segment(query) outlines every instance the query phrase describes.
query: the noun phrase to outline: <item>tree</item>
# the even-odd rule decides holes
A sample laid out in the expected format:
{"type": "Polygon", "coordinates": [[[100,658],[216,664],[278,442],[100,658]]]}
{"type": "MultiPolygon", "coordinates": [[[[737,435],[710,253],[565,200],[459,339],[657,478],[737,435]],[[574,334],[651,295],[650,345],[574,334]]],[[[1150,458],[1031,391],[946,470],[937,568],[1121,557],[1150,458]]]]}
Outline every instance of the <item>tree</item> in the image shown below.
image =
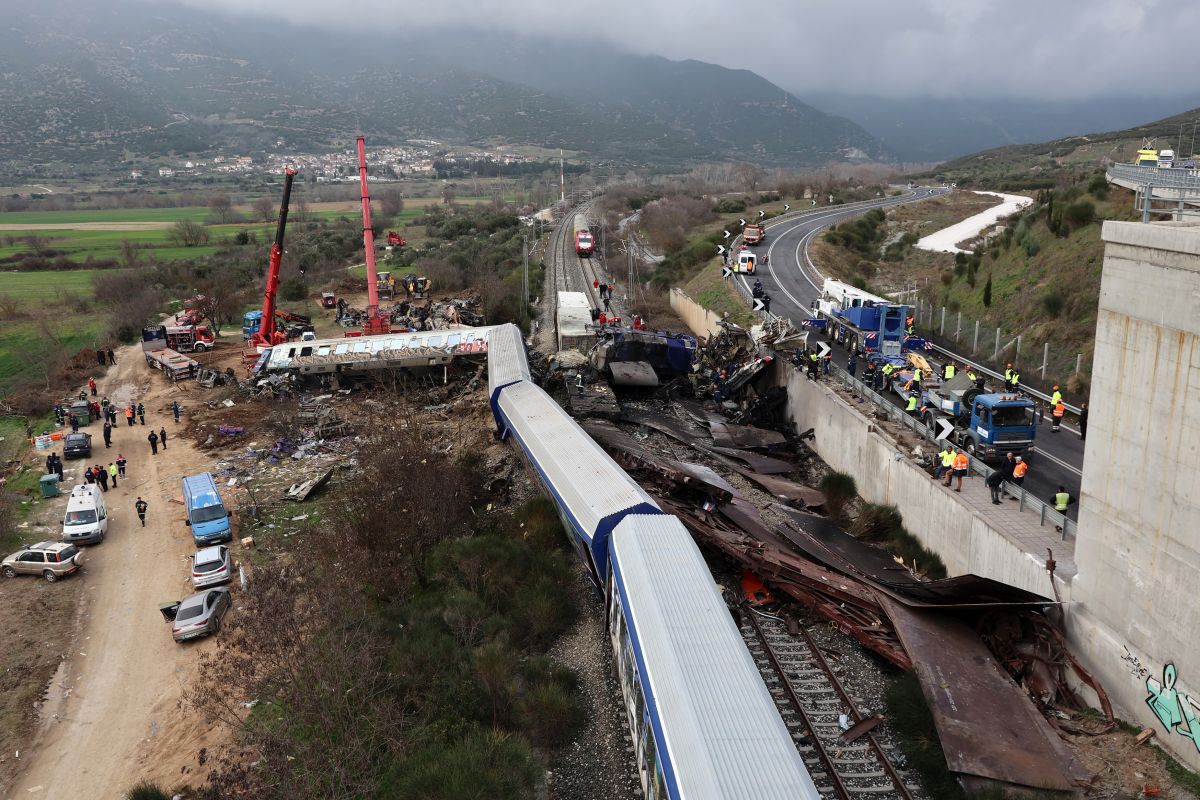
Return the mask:
{"type": "Polygon", "coordinates": [[[762,170],[750,163],[742,162],[734,166],[734,177],[741,184],[746,192],[755,192],[764,175],[762,170]]]}
{"type": "Polygon", "coordinates": [[[191,286],[193,293],[200,298],[199,309],[209,321],[215,334],[219,336],[222,326],[236,323],[241,317],[243,307],[247,299],[248,292],[236,286],[236,282],[227,276],[212,274],[191,286]]]}
{"type": "Polygon", "coordinates": [[[233,209],[232,202],[228,195],[214,195],[209,201],[208,205],[210,212],[209,220],[211,224],[231,224],[240,220],[240,215],[233,209]]]}
{"type": "Polygon", "coordinates": [[[385,216],[394,218],[404,211],[404,201],[402,193],[398,190],[390,187],[379,194],[379,198],[381,205],[381,211],[385,216]]]}
{"type": "Polygon", "coordinates": [[[990,271],[983,291],[982,300],[984,307],[990,307],[992,300],[992,277],[990,271]]]}
{"type": "Polygon", "coordinates": [[[207,243],[209,238],[208,232],[202,225],[190,220],[179,220],[168,230],[167,238],[178,246],[187,247],[201,246],[207,243]]]}
{"type": "Polygon", "coordinates": [[[271,197],[263,196],[256,199],[252,204],[255,219],[265,222],[270,222],[276,220],[276,209],[271,197]]]}

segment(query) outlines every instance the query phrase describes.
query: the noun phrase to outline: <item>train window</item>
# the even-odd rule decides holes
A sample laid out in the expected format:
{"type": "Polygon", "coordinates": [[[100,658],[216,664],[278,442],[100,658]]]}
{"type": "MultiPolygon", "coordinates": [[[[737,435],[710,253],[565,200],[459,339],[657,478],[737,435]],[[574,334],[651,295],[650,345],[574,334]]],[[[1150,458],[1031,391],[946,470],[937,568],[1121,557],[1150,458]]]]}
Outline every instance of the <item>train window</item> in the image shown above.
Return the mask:
{"type": "Polygon", "coordinates": [[[662,766],[661,761],[656,755],[655,761],[654,782],[654,792],[653,797],[657,798],[662,797],[666,797],[666,787],[665,778],[662,766]]]}
{"type": "Polygon", "coordinates": [[[657,800],[661,795],[658,785],[657,774],[659,770],[655,739],[651,728],[647,726],[644,761],[646,772],[646,779],[643,783],[645,788],[646,800],[657,800]]]}
{"type": "Polygon", "coordinates": [[[312,353],[312,347],[303,347],[300,354],[302,357],[306,356],[310,356],[312,353]]]}
{"type": "Polygon", "coordinates": [[[447,341],[447,347],[455,347],[459,344],[461,340],[461,336],[459,334],[456,334],[448,336],[447,341]]]}
{"type": "Polygon", "coordinates": [[[436,336],[431,336],[426,342],[426,346],[433,348],[439,347],[442,340],[440,335],[436,336]]]}

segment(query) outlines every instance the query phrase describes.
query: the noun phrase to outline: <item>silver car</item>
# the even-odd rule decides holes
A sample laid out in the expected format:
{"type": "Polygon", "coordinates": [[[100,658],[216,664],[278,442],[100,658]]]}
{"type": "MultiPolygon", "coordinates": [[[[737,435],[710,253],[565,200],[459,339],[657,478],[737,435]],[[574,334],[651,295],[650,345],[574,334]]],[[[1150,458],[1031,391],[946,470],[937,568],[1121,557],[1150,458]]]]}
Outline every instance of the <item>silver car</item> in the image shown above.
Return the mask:
{"type": "Polygon", "coordinates": [[[191,577],[194,588],[199,589],[228,582],[232,576],[232,567],[229,549],[226,545],[205,547],[197,552],[192,556],[192,564],[191,577]]]}
{"type": "Polygon", "coordinates": [[[231,606],[231,592],[226,588],[212,588],[200,592],[175,603],[161,607],[160,610],[164,617],[174,625],[172,631],[174,640],[178,642],[213,634],[219,631],[223,617],[231,606]]]}
{"type": "Polygon", "coordinates": [[[48,582],[54,582],[60,578],[78,571],[82,562],[82,554],[77,547],[71,544],[46,541],[31,545],[27,545],[21,550],[5,558],[0,566],[0,573],[8,579],[20,574],[42,575],[48,582]]]}

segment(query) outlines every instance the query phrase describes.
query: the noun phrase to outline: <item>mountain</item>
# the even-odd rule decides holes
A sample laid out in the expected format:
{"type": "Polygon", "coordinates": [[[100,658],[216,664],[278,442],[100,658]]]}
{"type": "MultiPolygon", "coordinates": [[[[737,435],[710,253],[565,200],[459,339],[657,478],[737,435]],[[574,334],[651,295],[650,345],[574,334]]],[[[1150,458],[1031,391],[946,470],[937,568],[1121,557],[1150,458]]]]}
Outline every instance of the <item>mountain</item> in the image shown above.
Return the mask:
{"type": "Polygon", "coordinates": [[[749,160],[766,164],[816,165],[832,161],[884,159],[888,154],[878,141],[852,122],[819,111],[753,73],[702,63],[632,55],[604,46],[568,47],[553,42],[459,30],[404,36],[371,27],[361,35],[298,27],[254,17],[229,17],[168,2],[132,0],[44,0],[35,9],[8,16],[0,35],[0,163],[18,171],[34,162],[113,164],[126,156],[199,155],[218,150],[248,152],[270,149],[281,138],[288,148],[316,150],[343,146],[360,131],[381,145],[426,137],[457,144],[505,142],[567,148],[593,158],[642,163],[677,163],[715,159],[749,160]]]}
{"type": "Polygon", "coordinates": [[[1020,189],[1049,188],[1056,185],[1064,175],[1077,175],[1098,169],[1111,162],[1133,162],[1137,149],[1149,140],[1156,149],[1175,149],[1177,162],[1192,159],[1196,142],[1196,133],[1200,128],[1200,107],[1186,112],[1127,129],[1067,137],[1037,144],[1015,145],[991,149],[952,160],[920,176],[987,187],[1020,189]]]}
{"type": "Polygon", "coordinates": [[[910,162],[941,162],[990,148],[1013,144],[1040,142],[1090,131],[1128,129],[1144,120],[1160,118],[1200,104],[1200,94],[1165,97],[1129,97],[1107,96],[1068,101],[1007,98],[940,98],[922,97],[903,99],[826,92],[805,94],[806,100],[831,113],[841,115],[861,125],[899,159],[910,162]]]}

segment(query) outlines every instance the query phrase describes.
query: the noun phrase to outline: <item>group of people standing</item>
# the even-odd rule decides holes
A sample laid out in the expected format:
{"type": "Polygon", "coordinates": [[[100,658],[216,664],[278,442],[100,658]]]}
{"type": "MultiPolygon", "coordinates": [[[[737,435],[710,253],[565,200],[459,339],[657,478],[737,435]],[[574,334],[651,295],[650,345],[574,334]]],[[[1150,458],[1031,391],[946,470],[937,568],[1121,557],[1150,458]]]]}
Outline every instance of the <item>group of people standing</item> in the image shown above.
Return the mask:
{"type": "Polygon", "coordinates": [[[114,490],[118,486],[118,479],[124,479],[127,461],[124,456],[119,454],[117,459],[106,467],[102,464],[98,464],[88,467],[84,473],[84,478],[87,483],[99,485],[102,491],[108,491],[110,481],[114,490]]]}

